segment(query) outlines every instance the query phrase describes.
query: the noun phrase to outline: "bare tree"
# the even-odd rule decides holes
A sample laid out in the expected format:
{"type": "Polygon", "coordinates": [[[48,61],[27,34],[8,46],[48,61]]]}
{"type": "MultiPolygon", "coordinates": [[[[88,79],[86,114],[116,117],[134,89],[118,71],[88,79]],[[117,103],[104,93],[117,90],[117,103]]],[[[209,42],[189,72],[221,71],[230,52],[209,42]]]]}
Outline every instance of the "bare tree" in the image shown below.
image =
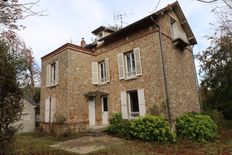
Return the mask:
{"type": "Polygon", "coordinates": [[[230,0],[197,0],[197,1],[205,3],[211,3],[220,2],[221,4],[221,2],[227,6],[228,8],[232,9],[232,1],[230,0]]]}

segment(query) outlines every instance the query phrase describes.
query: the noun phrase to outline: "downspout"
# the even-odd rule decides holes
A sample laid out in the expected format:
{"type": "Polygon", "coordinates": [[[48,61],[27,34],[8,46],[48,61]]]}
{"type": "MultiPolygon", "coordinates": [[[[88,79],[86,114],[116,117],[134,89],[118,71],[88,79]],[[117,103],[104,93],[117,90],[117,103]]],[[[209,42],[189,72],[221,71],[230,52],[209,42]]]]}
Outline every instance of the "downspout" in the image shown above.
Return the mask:
{"type": "Polygon", "coordinates": [[[166,104],[166,111],[168,118],[169,123],[171,128],[172,128],[171,112],[170,109],[170,103],[168,91],[167,81],[167,77],[164,63],[163,46],[162,37],[160,26],[158,22],[154,20],[154,19],[151,15],[151,20],[155,23],[158,28],[159,35],[160,51],[162,70],[164,81],[163,79],[164,85],[164,89],[166,104]]]}
{"type": "Polygon", "coordinates": [[[198,80],[197,74],[196,71],[197,73],[196,69],[195,58],[193,53],[193,49],[191,53],[193,54],[192,55],[193,66],[195,78],[196,90],[198,94],[198,98],[200,106],[201,114],[203,111],[202,100],[201,96],[200,91],[198,80]]]}

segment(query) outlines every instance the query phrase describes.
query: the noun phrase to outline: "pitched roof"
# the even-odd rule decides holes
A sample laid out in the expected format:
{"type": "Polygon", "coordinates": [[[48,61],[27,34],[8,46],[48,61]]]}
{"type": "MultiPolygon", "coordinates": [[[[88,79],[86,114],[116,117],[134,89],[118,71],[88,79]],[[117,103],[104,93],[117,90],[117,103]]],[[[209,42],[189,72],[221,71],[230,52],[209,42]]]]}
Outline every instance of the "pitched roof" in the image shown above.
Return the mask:
{"type": "Polygon", "coordinates": [[[154,13],[147,16],[146,17],[131,24],[101,39],[100,40],[100,41],[104,40],[106,42],[110,42],[126,36],[126,35],[134,33],[135,31],[151,25],[154,24],[151,18],[156,19],[160,16],[158,15],[160,15],[170,10],[171,9],[173,9],[177,16],[180,22],[182,27],[184,30],[191,45],[197,44],[196,38],[195,37],[193,33],[181,8],[178,2],[177,1],[173,3],[154,13]]]}

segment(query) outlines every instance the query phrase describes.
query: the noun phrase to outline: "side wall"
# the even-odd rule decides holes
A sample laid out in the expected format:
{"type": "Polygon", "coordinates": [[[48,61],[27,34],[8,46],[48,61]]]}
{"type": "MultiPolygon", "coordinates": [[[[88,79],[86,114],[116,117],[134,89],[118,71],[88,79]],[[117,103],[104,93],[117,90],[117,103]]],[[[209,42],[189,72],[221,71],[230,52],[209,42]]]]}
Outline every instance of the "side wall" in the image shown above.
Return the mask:
{"type": "Polygon", "coordinates": [[[68,115],[68,112],[67,114],[68,108],[68,69],[69,71],[67,64],[68,66],[68,55],[67,51],[64,51],[56,55],[50,57],[43,61],[42,60],[41,83],[41,91],[40,110],[40,119],[41,125],[45,124],[45,102],[46,98],[51,97],[55,98],[56,109],[57,113],[54,114],[57,115],[64,115],[67,119],[68,115]],[[46,66],[50,63],[57,61],[58,59],[59,63],[59,82],[57,86],[50,87],[46,87],[46,66]]]}
{"type": "MultiPolygon", "coordinates": [[[[192,48],[190,47],[184,50],[176,49],[178,48],[173,47],[171,36],[171,26],[170,17],[166,14],[161,20],[161,31],[166,35],[162,35],[162,39],[164,47],[164,59],[165,67],[167,75],[167,79],[168,91],[170,99],[170,106],[172,118],[175,122],[176,117],[180,115],[185,112],[193,112],[191,111],[200,112],[200,106],[197,89],[195,71],[192,48]]],[[[176,15],[172,12],[170,13],[174,16],[176,15]]]]}

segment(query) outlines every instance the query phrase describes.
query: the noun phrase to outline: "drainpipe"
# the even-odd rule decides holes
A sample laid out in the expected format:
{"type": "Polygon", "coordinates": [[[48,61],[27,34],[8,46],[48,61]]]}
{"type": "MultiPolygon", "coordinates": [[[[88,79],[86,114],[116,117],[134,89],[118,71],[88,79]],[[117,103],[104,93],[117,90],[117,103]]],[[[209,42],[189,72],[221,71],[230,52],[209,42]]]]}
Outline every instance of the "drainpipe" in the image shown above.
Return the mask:
{"type": "Polygon", "coordinates": [[[161,62],[162,66],[162,70],[164,81],[164,89],[166,104],[166,112],[168,116],[168,119],[171,129],[172,127],[171,113],[170,108],[170,103],[168,91],[167,81],[167,77],[164,63],[163,46],[162,38],[161,29],[159,24],[151,15],[151,20],[155,23],[158,28],[159,36],[160,50],[161,62]]]}

